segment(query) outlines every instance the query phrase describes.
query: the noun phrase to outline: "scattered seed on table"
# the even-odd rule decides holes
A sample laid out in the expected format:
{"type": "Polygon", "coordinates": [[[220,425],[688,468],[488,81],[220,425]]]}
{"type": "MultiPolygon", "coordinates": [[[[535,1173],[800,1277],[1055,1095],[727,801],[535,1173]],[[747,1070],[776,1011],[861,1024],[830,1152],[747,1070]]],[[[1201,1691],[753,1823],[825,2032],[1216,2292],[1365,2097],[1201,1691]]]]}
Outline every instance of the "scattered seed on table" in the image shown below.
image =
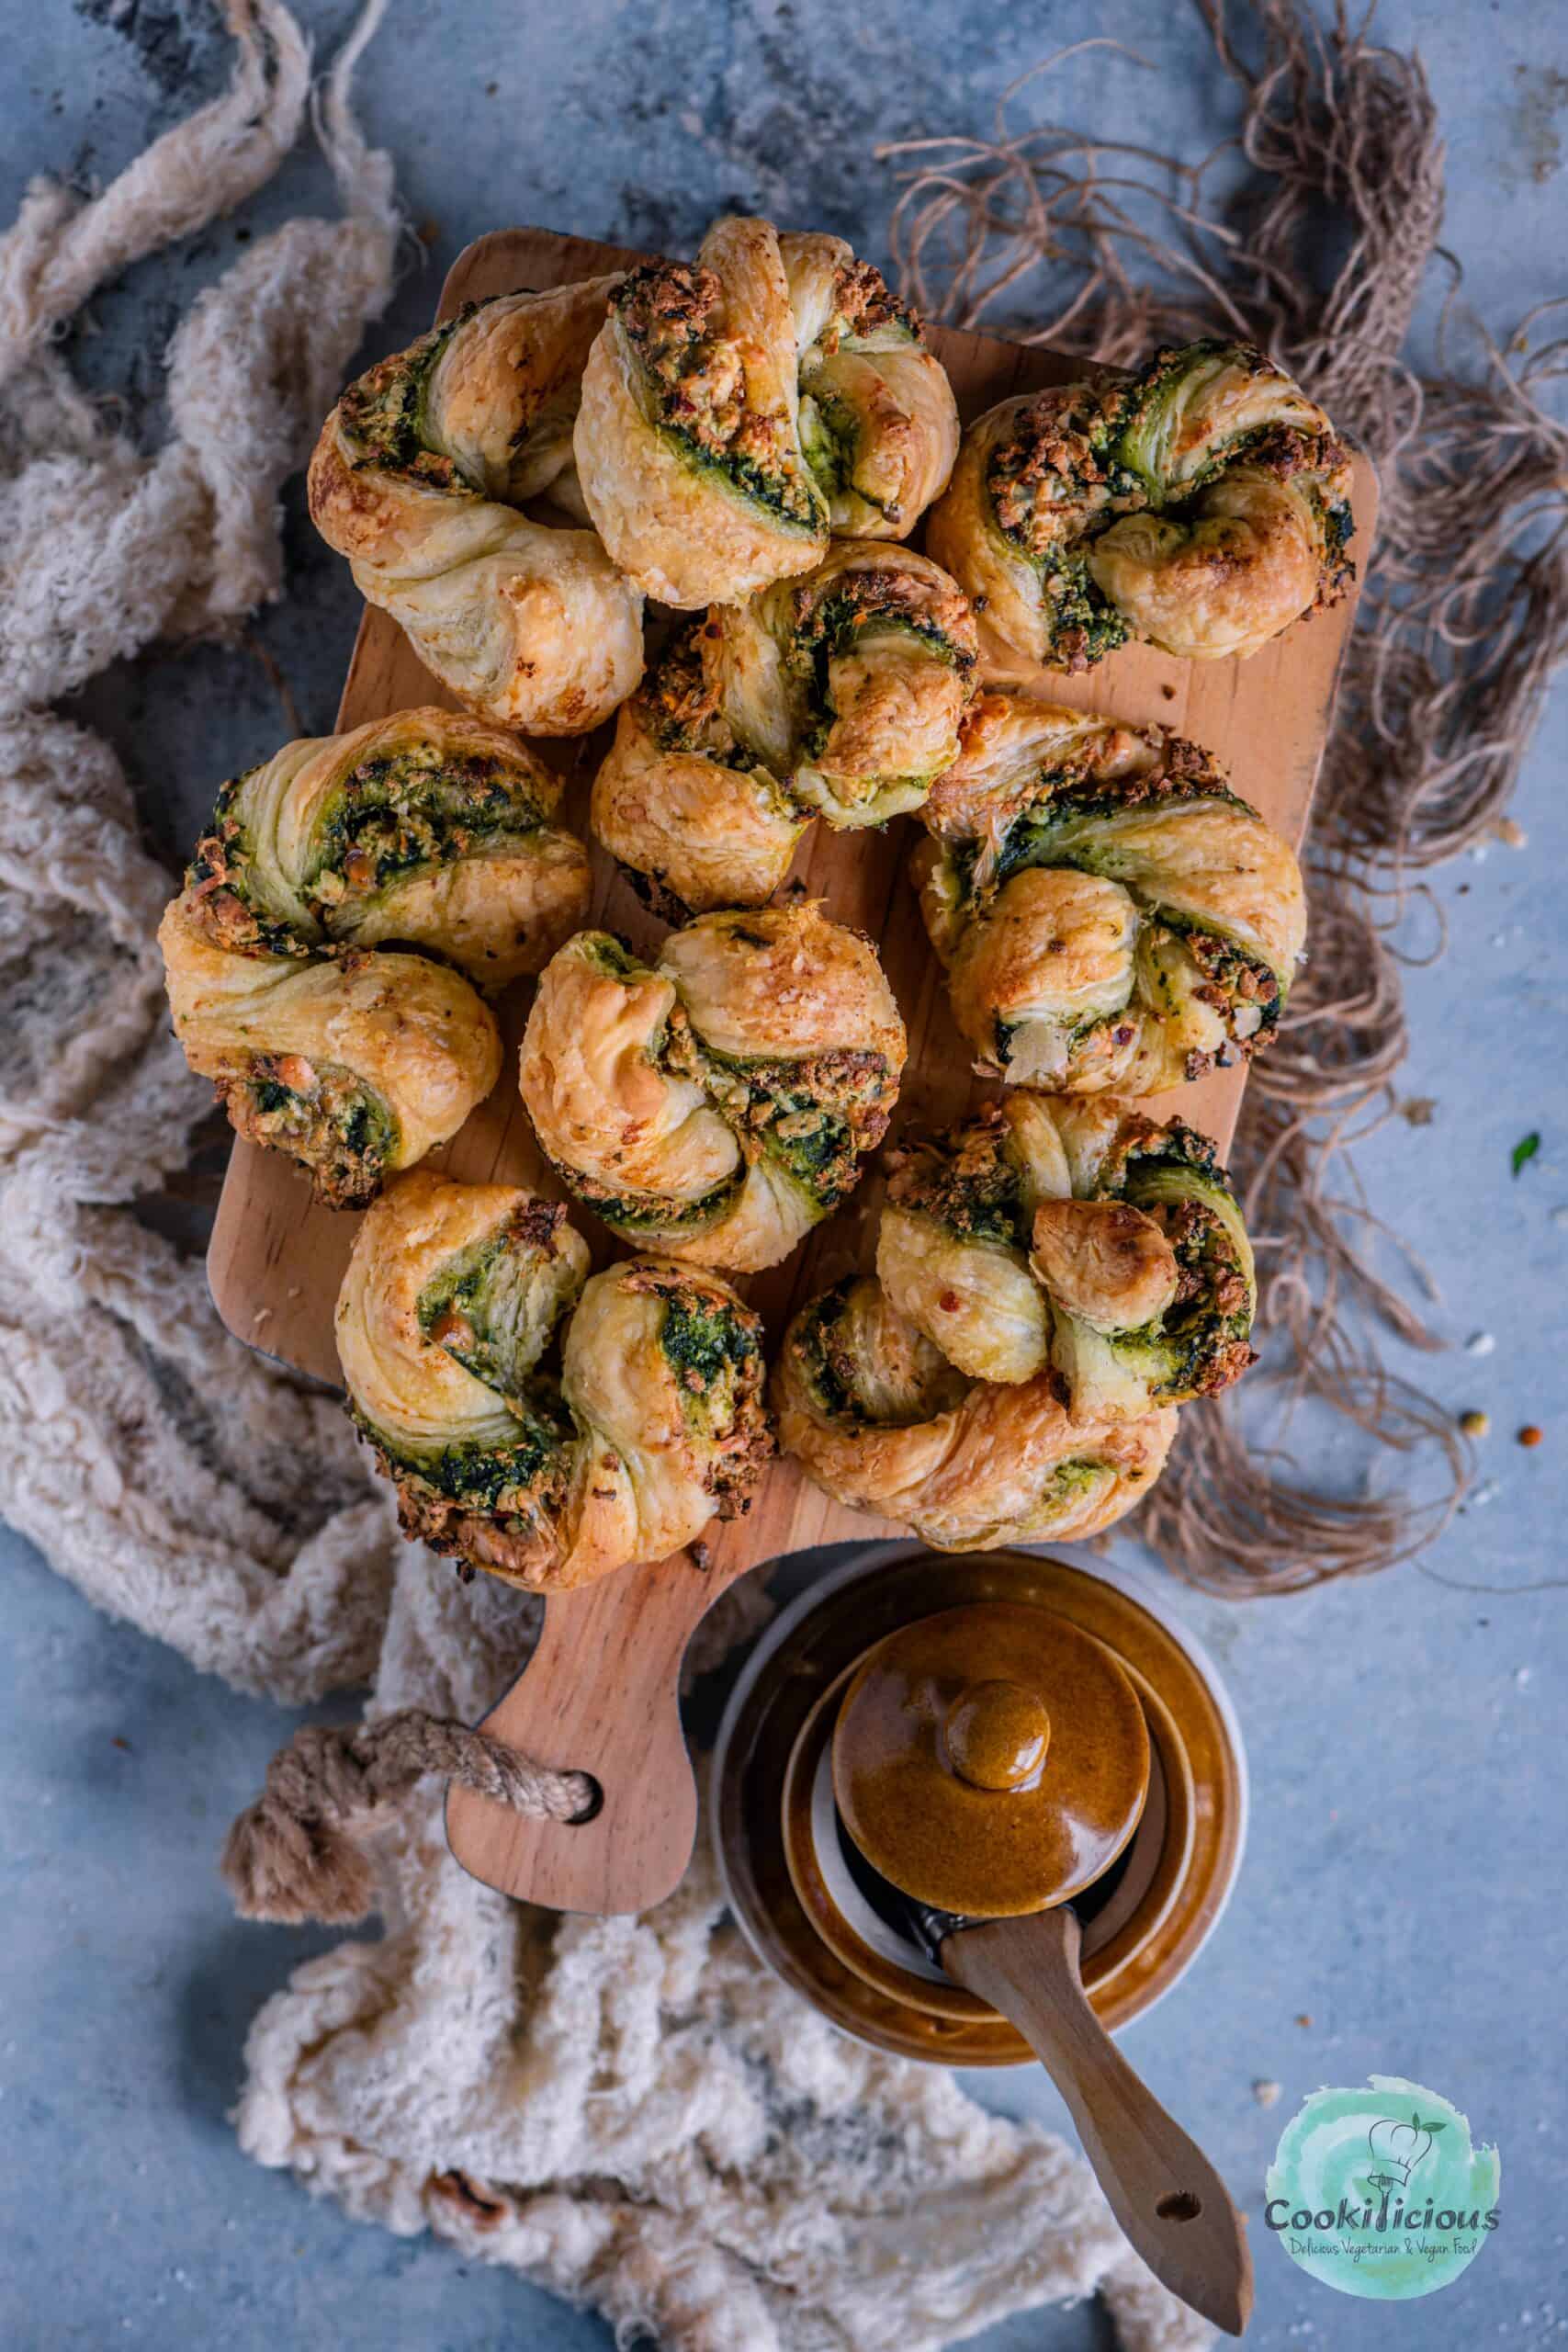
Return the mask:
{"type": "Polygon", "coordinates": [[[1483,1410],[1472,1408],[1461,1412],[1458,1420],[1459,1429],[1467,1438],[1479,1439],[1486,1436],[1491,1429],[1489,1414],[1483,1410]]]}
{"type": "Polygon", "coordinates": [[[1523,1447],[1533,1448],[1540,1444],[1543,1439],[1543,1430],[1534,1423],[1522,1426],[1517,1432],[1517,1442],[1523,1447]]]}

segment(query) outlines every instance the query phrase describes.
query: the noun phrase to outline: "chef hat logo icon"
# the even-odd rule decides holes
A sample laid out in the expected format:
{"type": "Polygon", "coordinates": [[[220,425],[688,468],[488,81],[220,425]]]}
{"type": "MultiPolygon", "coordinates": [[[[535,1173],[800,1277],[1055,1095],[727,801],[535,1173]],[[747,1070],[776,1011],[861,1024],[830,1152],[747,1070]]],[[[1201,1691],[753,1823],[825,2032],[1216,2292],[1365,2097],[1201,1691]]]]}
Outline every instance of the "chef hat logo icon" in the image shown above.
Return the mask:
{"type": "Polygon", "coordinates": [[[1379,2187],[1387,2183],[1407,2189],[1411,2175],[1432,2150],[1434,2136],[1446,2129],[1445,2121],[1435,2120],[1425,2122],[1414,2109],[1407,2121],[1386,2116],[1374,2122],[1368,2132],[1369,2150],[1381,2173],[1372,2177],[1379,2187]]]}

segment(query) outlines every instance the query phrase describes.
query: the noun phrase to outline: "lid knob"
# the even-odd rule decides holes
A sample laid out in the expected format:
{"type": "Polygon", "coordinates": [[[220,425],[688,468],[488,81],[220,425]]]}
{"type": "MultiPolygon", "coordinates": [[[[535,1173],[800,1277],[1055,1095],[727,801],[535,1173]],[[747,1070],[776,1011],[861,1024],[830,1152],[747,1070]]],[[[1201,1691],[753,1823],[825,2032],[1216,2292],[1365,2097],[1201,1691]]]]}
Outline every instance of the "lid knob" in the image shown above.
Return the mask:
{"type": "Polygon", "coordinates": [[[1018,1790],[1031,1782],[1043,1765],[1050,1736],[1050,1718],[1039,1694],[1020,1683],[999,1678],[970,1683],[961,1690],[948,1708],[942,1724],[945,1759],[961,1779],[977,1789],[996,1791],[1018,1790]]]}

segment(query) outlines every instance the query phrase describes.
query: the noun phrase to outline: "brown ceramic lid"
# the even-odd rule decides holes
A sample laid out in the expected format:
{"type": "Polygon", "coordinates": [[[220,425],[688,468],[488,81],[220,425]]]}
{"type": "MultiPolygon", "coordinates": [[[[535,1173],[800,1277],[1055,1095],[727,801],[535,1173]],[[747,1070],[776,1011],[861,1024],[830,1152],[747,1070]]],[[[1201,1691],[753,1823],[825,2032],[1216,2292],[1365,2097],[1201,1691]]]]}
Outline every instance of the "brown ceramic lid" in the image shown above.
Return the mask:
{"type": "Polygon", "coordinates": [[[865,1654],[845,1695],[833,1740],[834,1793],[848,1833],[874,1868],[915,1900],[945,1911],[983,1917],[1025,1914],[1066,1901],[1107,1871],[1134,1832],[1147,1795],[1150,1751],[1146,1720],[1134,1685],[1108,1648],[1068,1621],[1043,1609],[985,1601],[920,1618],[889,1634],[865,1654]]]}

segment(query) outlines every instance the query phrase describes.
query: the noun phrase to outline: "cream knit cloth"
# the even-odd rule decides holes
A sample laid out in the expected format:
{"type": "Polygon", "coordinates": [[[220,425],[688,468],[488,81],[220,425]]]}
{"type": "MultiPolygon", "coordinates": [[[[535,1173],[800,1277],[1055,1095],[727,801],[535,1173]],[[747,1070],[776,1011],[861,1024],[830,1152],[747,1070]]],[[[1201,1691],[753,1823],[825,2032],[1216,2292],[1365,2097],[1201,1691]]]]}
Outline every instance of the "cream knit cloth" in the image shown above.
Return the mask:
{"type": "MultiPolygon", "coordinates": [[[[373,1716],[407,1704],[475,1720],[516,1670],[535,1630],[530,1603],[481,1577],[470,1588],[400,1542],[335,1402],[304,1394],[221,1330],[197,1265],[141,1223],[133,1204],[182,1166],[209,1103],[168,1036],[152,931],[171,880],[141,848],[132,800],[111,749],[51,707],[96,672],[158,639],[221,631],[282,587],[276,502],[390,288],[397,226],[389,159],[366,148],[348,112],[348,77],[375,7],[319,90],[315,121],[344,201],[344,220],[295,221],[262,241],[190,310],[168,353],[169,440],[142,455],[77,390],[50,338],[108,276],[243,200],[296,141],[311,92],[309,50],[280,0],[234,0],[237,65],[229,93],[163,138],[93,202],[39,180],[0,247],[0,1510],[91,1598],[240,1686],[296,1703],[357,1679],[374,1683],[373,1716]]],[[[558,1919],[494,1896],[450,1862],[433,1789],[391,1819],[378,1842],[386,1934],[304,1965],[254,2023],[237,2125],[249,2152],[396,2232],[433,2231],[688,2352],[923,2352],[1026,2305],[1103,2292],[1127,2346],[1192,2352],[1213,2338],[1132,2256],[1085,2166],[1055,2140],[987,2115],[944,2071],[881,2057],[840,2037],[760,1970],[725,1918],[703,1849],[680,1894],[643,1919],[558,1919]]]]}

